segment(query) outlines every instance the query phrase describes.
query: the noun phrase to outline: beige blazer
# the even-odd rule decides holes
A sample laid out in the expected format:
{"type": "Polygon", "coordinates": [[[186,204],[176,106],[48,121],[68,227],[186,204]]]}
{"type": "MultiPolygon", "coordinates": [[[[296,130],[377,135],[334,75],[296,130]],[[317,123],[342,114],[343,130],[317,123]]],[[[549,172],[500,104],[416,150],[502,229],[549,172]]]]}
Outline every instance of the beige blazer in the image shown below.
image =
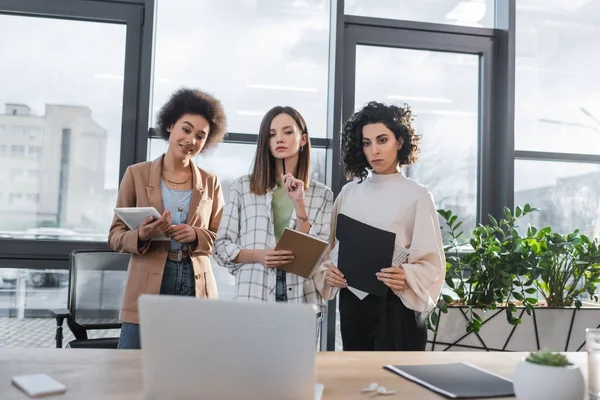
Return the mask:
{"type": "MultiPolygon", "coordinates": [[[[188,250],[190,254],[195,276],[196,297],[218,299],[217,285],[208,256],[213,253],[213,246],[223,210],[224,202],[220,184],[217,177],[197,167],[192,162],[192,193],[187,223],[194,228],[198,237],[197,246],[188,250]]],[[[141,248],[138,248],[138,229],[130,230],[116,214],[111,225],[108,240],[110,246],[114,251],[131,253],[128,269],[128,276],[120,316],[122,322],[139,323],[138,312],[138,298],[142,293],[159,294],[170,244],[165,241],[151,241],[141,248]]],[[[162,161],[163,155],[151,162],[143,162],[128,167],[120,186],[117,201],[117,207],[154,207],[162,214],[164,210],[160,184],[162,172],[162,161]]]]}

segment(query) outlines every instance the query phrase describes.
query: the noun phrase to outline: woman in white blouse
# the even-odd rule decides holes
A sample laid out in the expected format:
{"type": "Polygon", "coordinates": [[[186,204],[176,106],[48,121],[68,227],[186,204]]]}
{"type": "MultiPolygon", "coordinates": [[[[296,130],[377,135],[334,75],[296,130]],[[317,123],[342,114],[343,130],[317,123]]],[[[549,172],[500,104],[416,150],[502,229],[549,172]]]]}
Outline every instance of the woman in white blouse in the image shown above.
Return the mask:
{"type": "Polygon", "coordinates": [[[330,241],[330,253],[326,255],[325,261],[313,277],[317,288],[324,299],[333,299],[339,291],[340,324],[344,350],[357,351],[409,351],[424,350],[426,345],[426,330],[422,314],[431,311],[435,306],[443,285],[446,266],[437,214],[432,195],[425,186],[405,176],[398,167],[415,163],[419,150],[419,138],[412,126],[411,109],[371,102],[346,122],[342,134],[343,161],[346,173],[357,179],[344,186],[333,207],[330,241]],[[376,273],[376,278],[388,287],[387,297],[374,296],[350,287],[336,263],[339,246],[336,236],[336,220],[339,213],[379,229],[395,233],[395,245],[393,259],[401,261],[376,273]]]}
{"type": "Polygon", "coordinates": [[[291,252],[273,250],[283,231],[287,227],[325,239],[329,239],[329,228],[333,198],[332,191],[322,184],[310,180],[310,142],[306,124],[299,112],[292,108],[278,106],[268,111],[261,122],[252,172],[235,180],[232,184],[215,242],[215,258],[220,265],[227,267],[235,279],[235,299],[249,301],[309,303],[317,306],[321,310],[324,304],[312,281],[277,268],[293,260],[291,252]]]}

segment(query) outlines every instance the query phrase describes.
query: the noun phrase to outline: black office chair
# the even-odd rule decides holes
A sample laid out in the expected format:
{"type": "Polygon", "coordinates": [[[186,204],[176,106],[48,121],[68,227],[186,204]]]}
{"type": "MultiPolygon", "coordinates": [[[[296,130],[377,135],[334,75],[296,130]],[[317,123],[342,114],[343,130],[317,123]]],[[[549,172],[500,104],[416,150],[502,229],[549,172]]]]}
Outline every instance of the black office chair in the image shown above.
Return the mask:
{"type": "Polygon", "coordinates": [[[88,338],[88,330],[121,329],[119,314],[127,275],[127,271],[130,255],[106,250],[76,250],[71,253],[70,259],[68,295],[67,309],[61,309],[51,310],[51,314],[56,318],[56,348],[62,348],[63,334],[63,323],[65,319],[70,330],[76,338],[69,342],[66,347],[77,348],[117,348],[118,337],[98,338],[88,338]]]}

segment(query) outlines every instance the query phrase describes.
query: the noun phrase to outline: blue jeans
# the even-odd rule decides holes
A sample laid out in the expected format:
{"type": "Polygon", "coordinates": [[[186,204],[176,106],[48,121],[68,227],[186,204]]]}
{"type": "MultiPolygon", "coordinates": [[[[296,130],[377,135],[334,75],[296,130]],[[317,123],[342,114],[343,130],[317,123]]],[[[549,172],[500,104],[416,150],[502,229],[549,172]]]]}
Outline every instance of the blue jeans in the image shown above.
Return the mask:
{"type": "Polygon", "coordinates": [[[179,262],[175,261],[167,260],[165,267],[160,290],[160,294],[187,296],[195,296],[195,283],[194,272],[191,261],[188,257],[179,262]]]}
{"type": "Polygon", "coordinates": [[[140,340],[139,325],[131,323],[123,322],[121,327],[119,340],[117,349],[141,349],[140,340]]]}
{"type": "MultiPolygon", "coordinates": [[[[180,262],[167,260],[164,271],[163,278],[161,283],[160,294],[186,296],[195,296],[195,281],[193,268],[190,260],[188,257],[180,262]]],[[[141,347],[139,324],[123,322],[121,328],[118,346],[119,349],[140,349],[141,347]]]]}

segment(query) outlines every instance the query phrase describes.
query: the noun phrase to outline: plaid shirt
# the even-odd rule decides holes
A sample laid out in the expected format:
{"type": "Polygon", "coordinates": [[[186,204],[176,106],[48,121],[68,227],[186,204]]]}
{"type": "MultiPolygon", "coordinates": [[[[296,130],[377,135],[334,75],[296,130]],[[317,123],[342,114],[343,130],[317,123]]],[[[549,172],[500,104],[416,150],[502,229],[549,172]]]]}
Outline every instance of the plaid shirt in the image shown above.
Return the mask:
{"type": "MultiPolygon", "coordinates": [[[[265,195],[256,195],[250,191],[250,178],[246,175],[235,180],[232,184],[215,242],[214,258],[221,265],[228,268],[230,272],[235,278],[236,287],[234,300],[276,302],[276,268],[265,268],[261,263],[243,264],[233,262],[238,255],[241,249],[257,249],[274,248],[276,244],[271,204],[272,200],[271,190],[265,195]]],[[[317,182],[311,182],[309,189],[305,191],[304,198],[308,218],[312,225],[310,234],[325,240],[329,240],[331,211],[333,203],[333,193],[329,188],[317,182]]],[[[288,302],[313,304],[323,311],[325,304],[312,281],[287,272],[286,277],[288,302]]],[[[288,227],[295,228],[296,214],[294,209],[288,227]]]]}

